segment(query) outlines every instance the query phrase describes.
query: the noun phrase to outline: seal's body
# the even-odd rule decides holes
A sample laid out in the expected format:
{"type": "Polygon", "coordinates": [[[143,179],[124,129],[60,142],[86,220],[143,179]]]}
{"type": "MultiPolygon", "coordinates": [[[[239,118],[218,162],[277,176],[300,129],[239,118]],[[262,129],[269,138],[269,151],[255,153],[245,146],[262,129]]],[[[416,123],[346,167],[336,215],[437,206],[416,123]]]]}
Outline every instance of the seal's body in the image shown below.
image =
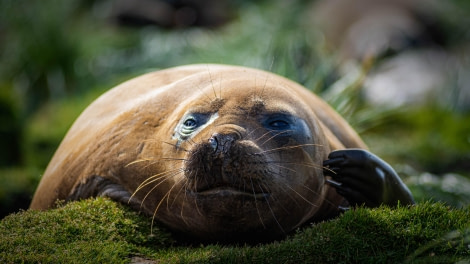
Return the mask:
{"type": "Polygon", "coordinates": [[[351,127],[322,100],[298,84],[271,73],[242,67],[218,65],[190,65],[147,74],[120,85],[101,96],[84,111],[71,128],[50,163],[41,181],[31,204],[31,209],[46,209],[52,207],[57,199],[72,200],[102,195],[130,205],[150,215],[171,229],[199,239],[217,241],[252,240],[265,240],[279,237],[308,221],[327,219],[337,214],[340,206],[349,203],[363,203],[373,206],[383,203],[394,204],[400,199],[404,204],[413,202],[408,190],[388,165],[365,150],[343,150],[349,148],[366,149],[365,145],[351,127]]]}

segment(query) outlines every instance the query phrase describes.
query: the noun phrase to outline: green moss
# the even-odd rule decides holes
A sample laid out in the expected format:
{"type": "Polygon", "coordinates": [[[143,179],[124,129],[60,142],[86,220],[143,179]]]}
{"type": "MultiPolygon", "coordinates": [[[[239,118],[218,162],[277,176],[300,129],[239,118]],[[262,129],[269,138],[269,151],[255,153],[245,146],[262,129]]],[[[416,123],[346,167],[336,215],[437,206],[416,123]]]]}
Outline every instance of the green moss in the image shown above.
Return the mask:
{"type": "Polygon", "coordinates": [[[312,225],[296,232],[285,240],[254,246],[206,245],[178,246],[171,238],[170,234],[153,226],[154,233],[150,235],[150,219],[129,210],[123,206],[106,199],[94,199],[70,203],[60,208],[44,212],[28,211],[8,216],[0,222],[0,263],[37,262],[112,263],[129,262],[131,258],[137,257],[164,263],[356,263],[401,263],[405,261],[418,262],[453,262],[461,260],[470,260],[470,209],[451,209],[439,203],[423,203],[413,207],[367,209],[361,208],[349,211],[334,220],[312,225]]]}
{"type": "Polygon", "coordinates": [[[27,211],[7,216],[0,224],[0,262],[5,263],[32,262],[55,263],[70,263],[74,262],[89,263],[114,263],[125,262],[132,252],[138,253],[137,245],[143,248],[149,245],[156,247],[171,243],[167,235],[154,228],[158,235],[149,236],[150,232],[150,227],[146,218],[139,217],[136,213],[128,211],[118,204],[105,199],[92,200],[70,203],[63,207],[43,212],[35,211],[27,211]]]}

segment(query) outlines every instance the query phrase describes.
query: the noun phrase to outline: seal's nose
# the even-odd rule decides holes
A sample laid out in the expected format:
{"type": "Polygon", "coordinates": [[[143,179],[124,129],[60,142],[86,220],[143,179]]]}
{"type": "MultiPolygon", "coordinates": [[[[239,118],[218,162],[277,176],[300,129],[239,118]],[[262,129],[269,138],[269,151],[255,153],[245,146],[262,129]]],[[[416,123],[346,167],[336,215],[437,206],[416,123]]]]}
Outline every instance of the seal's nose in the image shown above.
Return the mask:
{"type": "Polygon", "coordinates": [[[224,134],[216,133],[211,136],[208,141],[213,150],[213,154],[215,155],[224,154],[228,152],[233,142],[234,142],[239,139],[240,139],[240,137],[238,133],[232,133],[224,134]]]}

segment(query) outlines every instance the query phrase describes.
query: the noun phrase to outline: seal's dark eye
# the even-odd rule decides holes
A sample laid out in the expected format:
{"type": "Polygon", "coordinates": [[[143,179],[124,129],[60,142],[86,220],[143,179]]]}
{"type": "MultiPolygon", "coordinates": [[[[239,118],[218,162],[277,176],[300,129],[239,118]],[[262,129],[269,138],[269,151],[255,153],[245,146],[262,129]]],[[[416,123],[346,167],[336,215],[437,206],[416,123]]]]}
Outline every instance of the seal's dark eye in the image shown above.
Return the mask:
{"type": "Polygon", "coordinates": [[[269,126],[273,129],[278,129],[276,130],[285,129],[289,128],[289,123],[283,120],[275,120],[270,122],[269,121],[269,126]]]}
{"type": "Polygon", "coordinates": [[[265,128],[272,131],[276,133],[283,131],[282,135],[286,136],[290,135],[288,134],[293,131],[296,127],[297,122],[295,117],[289,114],[283,113],[272,113],[274,114],[269,114],[265,116],[265,119],[261,121],[261,122],[265,128]]]}
{"type": "Polygon", "coordinates": [[[272,138],[280,145],[287,144],[292,140],[301,143],[306,143],[311,141],[311,133],[307,124],[302,118],[287,112],[278,112],[276,113],[269,113],[263,116],[263,117],[260,121],[260,123],[266,130],[272,134],[272,138]]]}
{"type": "Polygon", "coordinates": [[[176,129],[180,137],[180,139],[184,140],[188,138],[193,135],[196,131],[205,125],[209,119],[211,115],[210,114],[200,113],[193,113],[186,115],[176,129]]]}
{"type": "Polygon", "coordinates": [[[190,116],[185,119],[180,128],[180,134],[183,136],[188,136],[194,132],[197,128],[198,126],[198,122],[196,118],[192,116],[190,116]]]}
{"type": "Polygon", "coordinates": [[[192,118],[188,118],[188,119],[184,121],[183,126],[184,124],[185,128],[189,128],[187,129],[193,128],[197,126],[197,122],[196,120],[192,118]]]}
{"type": "Polygon", "coordinates": [[[202,129],[208,125],[208,122],[212,122],[214,120],[218,117],[218,113],[188,113],[183,117],[175,128],[174,135],[173,133],[173,138],[178,139],[179,145],[183,141],[188,139],[195,135],[202,129]]]}

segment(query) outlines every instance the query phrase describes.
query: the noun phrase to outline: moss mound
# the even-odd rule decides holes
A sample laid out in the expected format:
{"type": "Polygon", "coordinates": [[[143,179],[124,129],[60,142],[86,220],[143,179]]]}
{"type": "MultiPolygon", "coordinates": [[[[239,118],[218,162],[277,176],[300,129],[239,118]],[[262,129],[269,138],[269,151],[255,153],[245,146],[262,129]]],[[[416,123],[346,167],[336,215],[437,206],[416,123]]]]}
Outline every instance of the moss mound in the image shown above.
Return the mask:
{"type": "Polygon", "coordinates": [[[57,209],[42,212],[29,210],[7,216],[0,223],[0,263],[38,262],[47,263],[116,263],[127,262],[131,253],[138,252],[147,246],[158,247],[171,243],[168,234],[160,231],[154,227],[154,235],[150,235],[148,220],[124,208],[120,205],[109,200],[100,198],[70,203],[57,209]]]}
{"type": "Polygon", "coordinates": [[[75,263],[128,263],[132,261],[145,261],[149,263],[314,263],[375,263],[432,262],[437,263],[463,261],[470,261],[470,209],[452,209],[438,203],[423,203],[413,207],[392,209],[386,207],[375,209],[361,208],[349,211],[334,220],[312,225],[301,230],[284,240],[255,246],[200,245],[184,246],[177,244],[166,230],[153,227],[153,234],[150,233],[150,220],[112,201],[100,198],[70,203],[60,208],[44,212],[26,211],[6,217],[0,223],[0,262],[5,263],[34,262],[75,263]]]}

